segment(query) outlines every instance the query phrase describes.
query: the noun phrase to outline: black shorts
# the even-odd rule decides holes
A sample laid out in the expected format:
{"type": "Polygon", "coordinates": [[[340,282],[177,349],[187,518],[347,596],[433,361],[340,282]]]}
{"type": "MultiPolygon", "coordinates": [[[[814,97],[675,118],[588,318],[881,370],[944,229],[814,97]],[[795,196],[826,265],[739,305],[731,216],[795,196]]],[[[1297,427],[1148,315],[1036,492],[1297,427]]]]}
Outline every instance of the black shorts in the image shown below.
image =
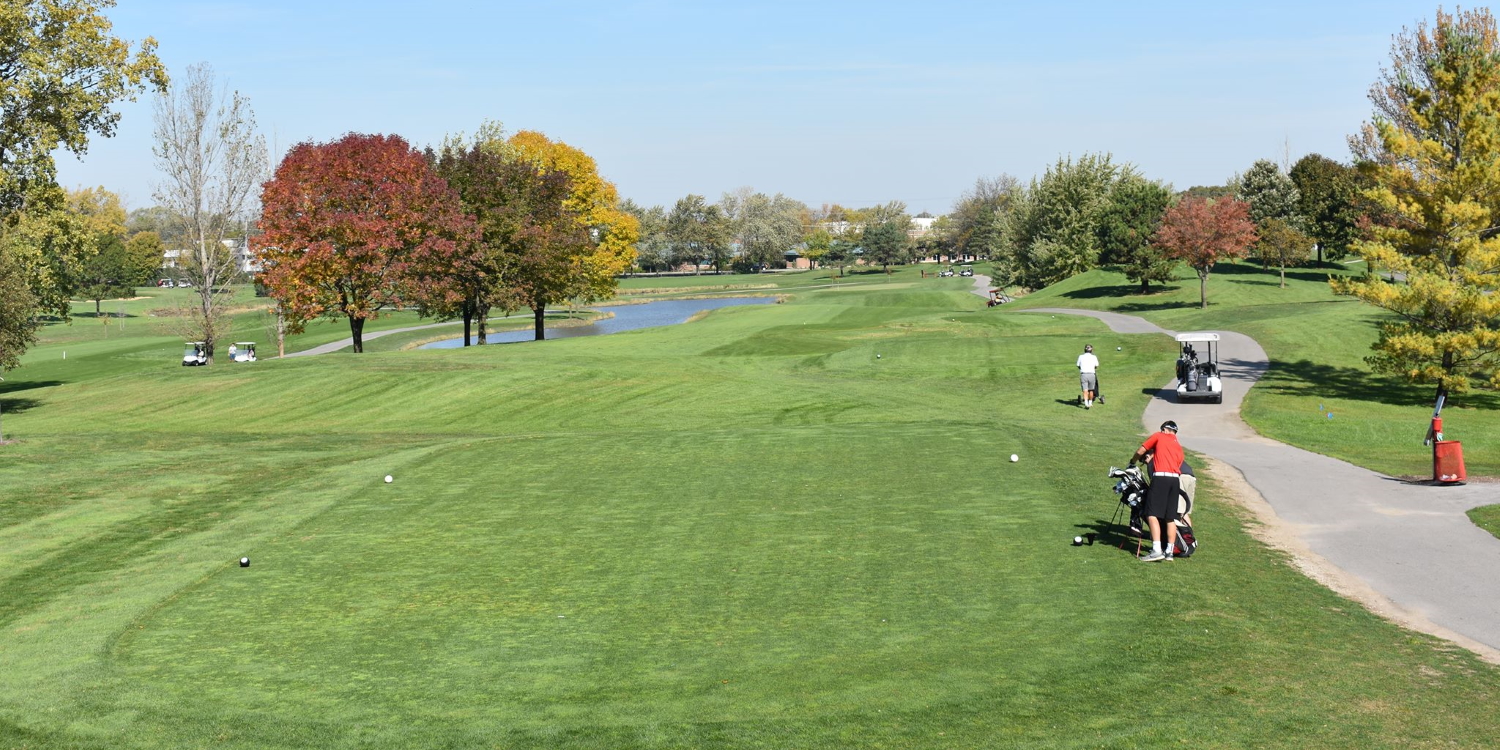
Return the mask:
{"type": "Polygon", "coordinates": [[[1178,513],[1178,499],[1180,491],[1179,476],[1167,476],[1153,475],[1147,496],[1145,516],[1154,517],[1167,521],[1175,521],[1178,513]]]}

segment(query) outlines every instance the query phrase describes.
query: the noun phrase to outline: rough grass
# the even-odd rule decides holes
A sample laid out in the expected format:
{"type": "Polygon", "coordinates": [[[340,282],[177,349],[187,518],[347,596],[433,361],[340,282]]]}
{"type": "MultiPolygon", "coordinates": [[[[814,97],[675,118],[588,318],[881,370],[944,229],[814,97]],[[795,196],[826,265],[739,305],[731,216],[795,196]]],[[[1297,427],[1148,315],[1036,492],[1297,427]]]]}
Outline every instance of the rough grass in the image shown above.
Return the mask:
{"type": "Polygon", "coordinates": [[[1134,449],[1146,389],[1159,383],[1171,342],[1101,333],[1092,321],[985,311],[966,280],[893,278],[865,290],[807,291],[785,305],[722,309],[690,325],[516,346],[266,361],[247,367],[182,368],[153,356],[150,341],[101,340],[63,369],[44,359],[11,374],[5,396],[31,401],[5,424],[25,439],[0,453],[0,746],[76,748],[747,747],[1486,747],[1492,743],[1500,669],[1381,620],[1307,580],[1241,530],[1244,519],[1205,478],[1196,520],[1206,542],[1198,557],[1166,565],[1144,565],[1109,544],[1072,548],[1073,535],[1102,529],[1115,504],[1103,472],[1134,449]],[[1068,405],[1077,385],[1071,361],[1083,336],[1099,344],[1111,374],[1109,407],[1086,412],[1068,405]]]}

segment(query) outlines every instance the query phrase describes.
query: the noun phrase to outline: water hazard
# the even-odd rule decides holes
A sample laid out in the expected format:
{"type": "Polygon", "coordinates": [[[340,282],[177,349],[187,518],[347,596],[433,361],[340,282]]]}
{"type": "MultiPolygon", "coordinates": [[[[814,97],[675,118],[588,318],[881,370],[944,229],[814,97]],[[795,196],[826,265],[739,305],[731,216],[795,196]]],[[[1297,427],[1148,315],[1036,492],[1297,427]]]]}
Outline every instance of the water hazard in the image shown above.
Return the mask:
{"type": "MultiPolygon", "coordinates": [[[[614,313],[613,317],[597,321],[588,325],[546,329],[547,340],[573,337],[602,335],[643,328],[658,327],[683,323],[699,312],[726,307],[773,303],[774,297],[733,297],[728,298],[681,300],[661,300],[641,304],[598,306],[591,309],[614,313]]],[[[488,333],[488,343],[514,343],[534,340],[534,332],[530,327],[520,330],[488,333]]],[[[457,348],[463,345],[462,336],[422,345],[421,349],[457,348]]]]}

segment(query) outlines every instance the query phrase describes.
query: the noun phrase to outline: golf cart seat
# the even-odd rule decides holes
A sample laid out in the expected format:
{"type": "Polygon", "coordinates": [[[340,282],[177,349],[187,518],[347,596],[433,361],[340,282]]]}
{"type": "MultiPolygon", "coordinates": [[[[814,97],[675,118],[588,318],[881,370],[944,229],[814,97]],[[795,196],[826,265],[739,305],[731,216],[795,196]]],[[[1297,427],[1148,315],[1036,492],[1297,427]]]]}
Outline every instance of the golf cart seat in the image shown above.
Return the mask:
{"type": "Polygon", "coordinates": [[[1217,363],[1220,334],[1213,332],[1190,332],[1177,334],[1176,339],[1180,345],[1179,356],[1176,361],[1177,396],[1179,402],[1206,401],[1213,403],[1223,403],[1223,383],[1217,363]]]}

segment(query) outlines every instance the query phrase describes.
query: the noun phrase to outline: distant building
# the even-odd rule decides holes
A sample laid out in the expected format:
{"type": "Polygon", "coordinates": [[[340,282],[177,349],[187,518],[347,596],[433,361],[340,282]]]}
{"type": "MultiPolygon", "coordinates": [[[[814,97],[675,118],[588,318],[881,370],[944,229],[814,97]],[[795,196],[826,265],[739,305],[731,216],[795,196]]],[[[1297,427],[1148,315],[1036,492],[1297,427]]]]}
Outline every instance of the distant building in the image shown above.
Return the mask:
{"type": "MultiPolygon", "coordinates": [[[[239,273],[249,275],[259,273],[262,269],[258,260],[248,247],[244,239],[226,239],[221,242],[229,251],[234,264],[234,270],[239,273]]],[[[175,269],[183,266],[190,251],[187,247],[164,250],[162,268],[175,269]]]]}

